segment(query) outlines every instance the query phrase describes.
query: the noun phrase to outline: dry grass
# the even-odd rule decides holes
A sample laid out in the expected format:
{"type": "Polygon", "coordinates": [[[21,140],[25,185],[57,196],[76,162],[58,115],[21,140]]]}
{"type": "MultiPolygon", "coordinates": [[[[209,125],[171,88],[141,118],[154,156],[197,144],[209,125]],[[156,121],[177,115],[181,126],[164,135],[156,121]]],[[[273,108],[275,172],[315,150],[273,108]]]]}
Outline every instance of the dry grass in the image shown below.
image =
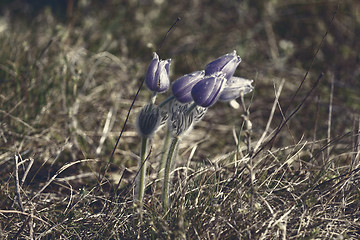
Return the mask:
{"type": "Polygon", "coordinates": [[[350,1],[298,1],[283,2],[277,1],[193,1],[176,3],[161,1],[114,1],[90,3],[84,0],[64,3],[60,1],[46,7],[29,3],[20,6],[18,1],[5,1],[0,4],[0,174],[0,239],[7,239],[179,239],[360,239],[360,234],[360,177],[360,100],[359,96],[360,4],[350,1]],[[110,164],[109,159],[153,51],[178,15],[183,19],[168,36],[159,54],[162,59],[172,57],[172,79],[189,72],[204,68],[206,63],[223,54],[236,49],[243,59],[237,74],[255,81],[254,95],[241,101],[239,110],[221,102],[210,109],[205,117],[181,143],[179,154],[174,170],[172,204],[168,213],[164,214],[161,208],[161,190],[157,176],[164,132],[160,131],[153,140],[149,162],[149,179],[144,201],[144,218],[140,221],[137,207],[133,203],[133,189],[140,140],[134,126],[136,114],[151,96],[144,89],[138,95],[118,147],[110,164]]]}

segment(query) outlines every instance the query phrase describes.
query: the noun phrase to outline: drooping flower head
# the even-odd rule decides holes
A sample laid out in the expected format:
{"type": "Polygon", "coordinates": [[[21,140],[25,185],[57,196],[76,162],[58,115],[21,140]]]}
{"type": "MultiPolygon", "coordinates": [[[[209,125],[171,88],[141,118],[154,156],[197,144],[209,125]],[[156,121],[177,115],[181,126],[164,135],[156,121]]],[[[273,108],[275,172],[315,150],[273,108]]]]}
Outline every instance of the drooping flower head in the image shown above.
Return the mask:
{"type": "Polygon", "coordinates": [[[177,79],[172,85],[172,90],[173,94],[178,101],[182,103],[187,103],[193,101],[191,94],[191,91],[195,84],[196,84],[201,80],[202,80],[205,74],[205,71],[198,71],[183,76],[177,79]]]}
{"type": "Polygon", "coordinates": [[[167,91],[170,85],[169,72],[169,71],[171,60],[172,59],[163,60],[159,60],[159,56],[154,52],[152,61],[151,62],[147,70],[145,77],[145,83],[148,88],[152,91],[161,93],[161,92],[167,91]]]}
{"type": "Polygon", "coordinates": [[[236,53],[235,49],[233,52],[222,56],[215,60],[209,63],[205,68],[205,75],[207,76],[212,75],[218,72],[222,72],[226,75],[225,76],[226,79],[230,79],[233,75],[238,65],[240,64],[241,60],[240,55],[239,57],[236,53]]]}
{"type": "Polygon", "coordinates": [[[250,80],[239,77],[235,77],[233,76],[227,81],[225,86],[223,90],[220,95],[219,100],[222,101],[230,101],[235,99],[241,96],[241,94],[246,94],[251,92],[254,88],[251,84],[254,80],[250,80]]]}
{"type": "Polygon", "coordinates": [[[204,107],[209,107],[215,103],[219,98],[221,93],[225,86],[226,82],[225,74],[221,72],[217,72],[216,74],[206,77],[197,83],[192,89],[191,94],[194,101],[197,105],[204,107]]]}

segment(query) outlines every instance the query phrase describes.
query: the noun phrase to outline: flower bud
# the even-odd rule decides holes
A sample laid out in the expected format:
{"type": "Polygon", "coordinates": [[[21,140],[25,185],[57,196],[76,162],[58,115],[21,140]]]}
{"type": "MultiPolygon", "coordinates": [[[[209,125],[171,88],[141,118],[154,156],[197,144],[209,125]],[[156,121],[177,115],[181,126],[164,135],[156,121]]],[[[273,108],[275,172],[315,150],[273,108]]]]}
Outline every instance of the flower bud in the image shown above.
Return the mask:
{"type": "Polygon", "coordinates": [[[196,104],[203,107],[209,107],[215,103],[218,99],[225,85],[226,81],[225,74],[220,72],[216,74],[208,77],[206,77],[200,81],[193,87],[191,92],[192,96],[193,99],[196,104]]]}
{"type": "Polygon", "coordinates": [[[207,108],[202,108],[204,107],[197,106],[189,112],[188,112],[192,105],[191,103],[181,103],[176,100],[173,100],[169,106],[169,120],[168,118],[169,124],[169,129],[173,136],[178,136],[183,135],[191,130],[195,123],[199,122],[205,114],[207,110],[207,108]]]}
{"type": "Polygon", "coordinates": [[[192,104],[188,103],[183,104],[175,100],[169,105],[169,122],[168,126],[170,131],[173,136],[179,136],[183,134],[188,131],[191,127],[193,122],[193,117],[192,115],[188,115],[186,114],[188,107],[192,104]]]}
{"type": "Polygon", "coordinates": [[[159,60],[159,56],[154,52],[153,58],[147,70],[145,77],[145,83],[148,88],[152,91],[157,92],[162,92],[167,91],[170,85],[169,72],[169,71],[171,60],[172,59],[163,60],[159,60]]]}
{"type": "Polygon", "coordinates": [[[140,136],[144,137],[148,137],[152,136],[159,127],[161,116],[159,108],[151,104],[149,104],[144,107],[143,108],[140,112],[137,119],[137,129],[140,136]]]}
{"type": "Polygon", "coordinates": [[[236,51],[234,49],[233,53],[230,53],[222,56],[208,64],[205,68],[205,75],[207,76],[212,75],[217,72],[221,72],[225,73],[225,77],[226,79],[230,79],[233,75],[238,65],[240,64],[241,60],[240,56],[236,55],[236,51]]]}
{"type": "Polygon", "coordinates": [[[251,92],[254,88],[251,84],[254,81],[238,77],[231,77],[226,83],[226,84],[223,90],[220,95],[219,100],[222,101],[230,101],[235,99],[241,96],[241,94],[246,94],[251,92]]]}
{"type": "Polygon", "coordinates": [[[198,71],[183,76],[179,78],[174,82],[172,86],[172,90],[173,94],[178,101],[182,103],[185,103],[193,101],[191,94],[191,91],[194,85],[198,83],[199,81],[203,79],[204,75],[204,71],[198,71]]]}

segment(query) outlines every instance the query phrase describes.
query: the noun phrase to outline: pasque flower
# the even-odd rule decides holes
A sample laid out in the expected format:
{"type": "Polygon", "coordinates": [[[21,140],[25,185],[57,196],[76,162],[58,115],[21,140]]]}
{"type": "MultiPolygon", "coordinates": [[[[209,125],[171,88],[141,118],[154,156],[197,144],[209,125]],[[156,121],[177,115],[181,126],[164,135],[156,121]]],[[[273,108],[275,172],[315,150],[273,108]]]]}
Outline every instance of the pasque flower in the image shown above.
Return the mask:
{"type": "Polygon", "coordinates": [[[157,92],[162,92],[167,91],[170,85],[169,72],[169,71],[171,60],[172,59],[163,60],[159,60],[159,56],[154,52],[152,61],[151,62],[147,70],[145,77],[145,83],[148,88],[152,91],[157,92]]]}
{"type": "Polygon", "coordinates": [[[172,85],[172,90],[173,94],[178,101],[182,103],[187,103],[193,101],[191,94],[191,91],[195,84],[202,80],[205,74],[205,71],[198,71],[183,76],[177,79],[172,85]]]}
{"type": "Polygon", "coordinates": [[[225,74],[221,72],[217,72],[216,74],[206,77],[200,81],[192,88],[191,93],[193,99],[196,104],[203,107],[209,107],[215,103],[219,98],[221,93],[225,86],[227,79],[225,78],[225,74]]]}
{"type": "Polygon", "coordinates": [[[233,52],[222,56],[215,60],[209,63],[205,68],[205,75],[207,76],[212,75],[218,72],[222,72],[226,75],[225,76],[226,79],[230,79],[233,75],[238,65],[240,64],[241,60],[240,55],[239,57],[236,53],[235,49],[233,52]]]}
{"type": "Polygon", "coordinates": [[[239,77],[235,77],[233,76],[227,81],[223,90],[220,95],[219,100],[222,101],[230,101],[237,98],[241,96],[241,94],[246,94],[252,91],[254,88],[251,84],[254,80],[250,80],[239,77]]]}
{"type": "Polygon", "coordinates": [[[153,104],[148,104],[141,110],[138,116],[136,124],[139,135],[143,137],[151,137],[158,128],[160,124],[161,116],[160,110],[159,108],[152,105],[153,104]]]}

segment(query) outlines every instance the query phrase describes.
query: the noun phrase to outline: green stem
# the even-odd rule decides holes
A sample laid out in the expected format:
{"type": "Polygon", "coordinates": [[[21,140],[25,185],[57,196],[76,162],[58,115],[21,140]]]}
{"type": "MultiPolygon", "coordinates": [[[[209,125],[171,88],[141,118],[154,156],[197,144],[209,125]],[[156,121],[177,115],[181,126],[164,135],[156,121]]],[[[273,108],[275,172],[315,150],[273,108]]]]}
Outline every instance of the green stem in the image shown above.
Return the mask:
{"type": "Polygon", "coordinates": [[[175,96],[173,95],[169,97],[159,104],[159,108],[161,108],[167,104],[169,102],[175,98],[175,96]]]}
{"type": "Polygon", "coordinates": [[[167,157],[165,168],[164,179],[162,196],[163,202],[163,209],[165,213],[167,212],[169,204],[169,197],[170,181],[170,177],[171,161],[175,158],[176,150],[179,139],[180,138],[176,137],[172,139],[167,157]]]}
{"type": "Polygon", "coordinates": [[[142,137],[141,140],[140,159],[139,168],[140,168],[139,172],[140,171],[138,178],[138,182],[137,197],[138,202],[142,205],[145,190],[146,178],[146,169],[147,165],[145,161],[146,159],[147,152],[147,148],[148,138],[146,137],[142,137]]]}
{"type": "Polygon", "coordinates": [[[195,109],[197,105],[196,103],[193,103],[188,109],[186,112],[186,115],[189,115],[193,109],[195,109]]]}
{"type": "MultiPolygon", "coordinates": [[[[238,141],[236,155],[236,159],[235,163],[240,157],[240,144],[242,131],[244,127],[245,121],[243,121],[240,129],[238,135],[238,141]]],[[[237,167],[236,163],[235,166],[236,167],[237,167]]]]}
{"type": "Polygon", "coordinates": [[[156,100],[157,94],[157,92],[153,92],[150,102],[153,106],[154,105],[156,100]]]}
{"type": "MultiPolygon", "coordinates": [[[[166,133],[165,139],[164,141],[164,145],[162,151],[162,155],[159,170],[157,179],[163,179],[164,175],[164,171],[166,163],[167,157],[166,153],[168,153],[170,145],[170,137],[171,135],[169,129],[168,129],[166,133]]],[[[160,181],[159,182],[160,184],[160,181]]]]}

